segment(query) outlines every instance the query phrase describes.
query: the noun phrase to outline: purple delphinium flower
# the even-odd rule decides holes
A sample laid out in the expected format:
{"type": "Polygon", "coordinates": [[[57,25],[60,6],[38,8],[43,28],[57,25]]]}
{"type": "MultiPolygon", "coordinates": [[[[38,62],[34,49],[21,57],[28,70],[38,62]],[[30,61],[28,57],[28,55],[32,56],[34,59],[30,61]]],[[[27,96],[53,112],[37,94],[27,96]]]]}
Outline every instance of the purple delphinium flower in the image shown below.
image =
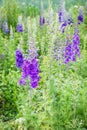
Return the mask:
{"type": "Polygon", "coordinates": [[[84,22],[84,20],[83,11],[81,10],[79,10],[79,13],[77,18],[78,22],[78,24],[80,24],[84,22]]]}
{"type": "Polygon", "coordinates": [[[67,22],[65,21],[61,24],[61,29],[63,34],[65,31],[65,27],[67,26],[67,22]]]}
{"type": "Polygon", "coordinates": [[[65,4],[65,0],[61,0],[60,3],[59,9],[58,12],[58,21],[61,23],[65,21],[66,17],[66,13],[65,4]]]}
{"type": "Polygon", "coordinates": [[[26,78],[30,77],[30,85],[32,88],[36,88],[38,86],[40,78],[39,73],[40,72],[39,69],[38,61],[35,57],[35,59],[29,60],[25,60],[22,67],[22,78],[24,79],[28,79],[26,78]]]}
{"type": "Polygon", "coordinates": [[[71,61],[71,56],[73,55],[72,50],[72,46],[70,42],[66,47],[65,50],[64,59],[64,63],[67,63],[71,61]]]}
{"type": "Polygon", "coordinates": [[[36,73],[32,75],[30,75],[31,80],[33,80],[37,79],[38,82],[40,80],[40,76],[38,75],[39,73],[38,74],[36,73]]]}
{"type": "Polygon", "coordinates": [[[20,23],[18,23],[16,29],[18,30],[16,31],[20,33],[23,32],[23,25],[20,23]]]}
{"type": "Polygon", "coordinates": [[[29,74],[29,70],[30,60],[24,60],[24,62],[22,66],[22,78],[26,79],[27,77],[28,79],[29,74]]]}
{"type": "Polygon", "coordinates": [[[69,13],[68,20],[67,21],[68,25],[72,25],[73,23],[73,19],[71,15],[69,13]]]}
{"type": "Polygon", "coordinates": [[[8,34],[9,33],[9,29],[6,29],[5,32],[5,34],[8,34]]]}
{"type": "Polygon", "coordinates": [[[16,51],[16,66],[19,68],[21,68],[23,64],[23,57],[22,53],[18,48],[16,51]]]}
{"type": "Polygon", "coordinates": [[[58,13],[58,19],[60,20],[58,20],[60,23],[63,22],[63,14],[62,10],[59,10],[58,13]]]}
{"type": "Polygon", "coordinates": [[[41,3],[41,8],[39,21],[40,25],[41,26],[45,24],[44,11],[44,6],[42,0],[41,3]]]}
{"type": "Polygon", "coordinates": [[[80,43],[80,37],[76,32],[73,36],[72,41],[72,45],[75,57],[77,54],[78,56],[79,58],[80,56],[80,51],[79,47],[80,43]]]}
{"type": "Polygon", "coordinates": [[[74,33],[72,40],[73,45],[76,46],[74,45],[79,45],[80,43],[80,36],[76,33],[74,33]]]}
{"type": "Polygon", "coordinates": [[[40,16],[40,24],[41,26],[45,24],[45,18],[42,16],[40,16]]]}
{"type": "Polygon", "coordinates": [[[18,82],[19,85],[22,86],[26,85],[26,83],[24,79],[20,79],[18,82]]]}
{"type": "Polygon", "coordinates": [[[38,86],[40,78],[39,74],[40,70],[39,69],[39,65],[37,57],[38,56],[37,49],[35,45],[35,42],[30,42],[29,38],[28,41],[28,50],[26,52],[25,58],[24,62],[22,66],[22,78],[26,80],[29,78],[30,80],[30,86],[33,88],[39,87],[38,86]],[[34,87],[33,84],[36,84],[34,87]],[[36,82],[37,80],[37,84],[36,82]]]}
{"type": "Polygon", "coordinates": [[[37,87],[39,83],[40,78],[39,73],[40,72],[39,69],[38,60],[37,59],[33,59],[32,58],[31,63],[29,67],[29,72],[31,83],[30,84],[32,88],[37,87]],[[35,85],[35,86],[34,87],[34,85],[35,85]]]}
{"type": "Polygon", "coordinates": [[[31,63],[29,67],[29,70],[31,75],[34,73],[38,73],[39,69],[38,67],[38,63],[37,59],[33,59],[32,58],[31,63]],[[33,70],[33,71],[32,72],[32,70],[33,70]]]}
{"type": "Polygon", "coordinates": [[[27,58],[31,60],[37,58],[38,56],[36,45],[36,43],[34,42],[29,42],[28,40],[28,50],[26,52],[26,58],[29,57],[27,58]]]}
{"type": "Polygon", "coordinates": [[[33,88],[37,88],[38,84],[38,80],[34,80],[30,82],[30,86],[33,88]]]}
{"type": "MultiPolygon", "coordinates": [[[[28,41],[29,48],[26,55],[25,54],[25,58],[23,58],[23,56],[20,50],[16,50],[16,63],[17,67],[21,68],[19,67],[21,67],[22,73],[21,71],[21,75],[24,82],[25,81],[29,79],[30,79],[30,86],[33,88],[37,88],[40,80],[39,72],[40,73],[38,60],[37,57],[37,50],[35,44],[28,41]]],[[[25,86],[25,83],[23,82],[22,81],[22,80],[18,80],[20,81],[20,85],[24,85],[22,84],[24,83],[25,86]]]]}
{"type": "Polygon", "coordinates": [[[63,39],[62,41],[57,38],[54,45],[53,44],[52,51],[52,55],[55,60],[58,60],[58,62],[60,65],[63,61],[63,59],[64,51],[65,41],[63,39]],[[62,43],[62,44],[61,45],[61,43],[62,43]]]}
{"type": "Polygon", "coordinates": [[[80,42],[80,38],[78,34],[76,33],[75,32],[72,39],[72,43],[70,45],[70,43],[66,46],[65,50],[64,59],[64,63],[65,63],[72,62],[70,61],[76,62],[76,57],[77,55],[80,59],[80,50],[79,46],[80,42]]]}

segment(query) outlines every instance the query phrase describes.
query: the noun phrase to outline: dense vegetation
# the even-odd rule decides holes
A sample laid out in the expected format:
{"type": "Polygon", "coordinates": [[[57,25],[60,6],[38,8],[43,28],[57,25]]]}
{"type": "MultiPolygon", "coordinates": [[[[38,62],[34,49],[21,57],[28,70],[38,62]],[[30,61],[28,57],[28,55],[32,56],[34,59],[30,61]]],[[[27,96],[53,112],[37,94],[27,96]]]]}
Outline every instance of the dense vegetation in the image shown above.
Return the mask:
{"type": "MultiPolygon", "coordinates": [[[[54,6],[50,3],[47,9],[43,10],[43,6],[41,9],[42,13],[41,14],[40,9],[34,6],[26,6],[26,4],[22,5],[13,0],[10,3],[10,0],[6,0],[8,1],[2,5],[0,9],[0,130],[87,130],[87,9],[86,4],[83,4],[81,0],[78,2],[78,6],[74,6],[74,1],[72,7],[71,5],[66,14],[66,20],[68,16],[67,15],[69,10],[70,10],[73,21],[71,25],[66,25],[58,21],[58,12],[57,5],[54,6]],[[20,77],[23,73],[23,64],[21,68],[19,65],[21,65],[16,63],[17,54],[16,53],[19,49],[21,54],[21,51],[23,56],[27,61],[27,58],[31,58],[34,53],[35,57],[37,53],[38,55],[37,57],[38,61],[40,80],[38,85],[35,89],[30,83],[30,78],[26,79],[26,84],[23,82],[19,82],[20,77]],[[73,60],[65,60],[66,57],[64,52],[67,48],[68,44],[70,45],[69,49],[69,57],[67,53],[67,55],[70,59],[71,52],[70,54],[71,45],[75,45],[71,42],[74,40],[74,34],[80,37],[80,41],[79,46],[75,46],[78,51],[76,57],[73,58],[73,60]],[[84,22],[77,25],[78,10],[81,8],[83,12],[84,22]],[[22,26],[17,26],[20,22],[22,26]],[[44,17],[40,17],[40,15],[44,15],[44,17]],[[83,7],[80,7],[82,3],[83,7]],[[5,26],[2,26],[4,22],[5,26]],[[33,52],[30,54],[31,50],[33,52]]],[[[67,5],[70,4],[66,2],[67,5]]]]}

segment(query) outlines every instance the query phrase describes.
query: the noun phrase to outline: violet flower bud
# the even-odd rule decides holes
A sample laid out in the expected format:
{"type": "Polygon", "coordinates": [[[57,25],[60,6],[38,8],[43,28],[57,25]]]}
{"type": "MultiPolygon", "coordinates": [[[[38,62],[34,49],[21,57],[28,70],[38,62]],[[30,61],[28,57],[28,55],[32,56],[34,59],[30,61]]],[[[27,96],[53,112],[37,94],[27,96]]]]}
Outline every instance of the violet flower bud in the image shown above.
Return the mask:
{"type": "Polygon", "coordinates": [[[23,64],[23,57],[22,53],[18,48],[16,51],[16,66],[19,68],[21,68],[23,64]]]}

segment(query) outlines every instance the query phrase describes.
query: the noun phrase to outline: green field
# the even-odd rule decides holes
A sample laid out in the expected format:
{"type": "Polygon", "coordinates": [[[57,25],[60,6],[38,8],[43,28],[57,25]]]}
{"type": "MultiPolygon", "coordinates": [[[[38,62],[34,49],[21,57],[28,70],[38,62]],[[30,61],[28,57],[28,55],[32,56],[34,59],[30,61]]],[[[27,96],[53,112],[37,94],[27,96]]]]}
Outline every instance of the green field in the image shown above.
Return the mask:
{"type": "Polygon", "coordinates": [[[53,0],[53,5],[45,0],[44,1],[41,9],[41,0],[30,0],[32,1],[24,0],[26,1],[21,0],[16,2],[15,0],[2,0],[0,6],[1,4],[0,11],[0,130],[87,130],[87,13],[86,0],[66,0],[64,7],[64,1],[61,2],[61,10],[59,10],[60,0],[53,0]],[[44,10],[42,9],[44,4],[44,10]]]}

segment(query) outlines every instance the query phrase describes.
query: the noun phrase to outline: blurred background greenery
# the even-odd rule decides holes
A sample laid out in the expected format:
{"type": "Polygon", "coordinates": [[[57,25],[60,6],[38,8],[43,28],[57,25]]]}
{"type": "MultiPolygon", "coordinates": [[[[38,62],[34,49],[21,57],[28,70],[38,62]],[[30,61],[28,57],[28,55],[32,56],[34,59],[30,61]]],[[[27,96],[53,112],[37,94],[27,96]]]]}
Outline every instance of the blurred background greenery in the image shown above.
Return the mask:
{"type": "MultiPolygon", "coordinates": [[[[41,1],[43,1],[44,5],[45,8],[49,7],[48,6],[49,1],[50,1],[54,4],[53,5],[61,3],[60,2],[60,0],[17,0],[16,1],[22,4],[26,3],[26,5],[33,5],[39,7],[40,7],[40,5],[41,1]]],[[[77,5],[82,4],[80,5],[85,5],[85,3],[87,0],[65,0],[66,2],[66,7],[67,9],[71,7],[73,5],[77,5]]],[[[4,4],[7,0],[0,0],[0,5],[4,4]]]]}

